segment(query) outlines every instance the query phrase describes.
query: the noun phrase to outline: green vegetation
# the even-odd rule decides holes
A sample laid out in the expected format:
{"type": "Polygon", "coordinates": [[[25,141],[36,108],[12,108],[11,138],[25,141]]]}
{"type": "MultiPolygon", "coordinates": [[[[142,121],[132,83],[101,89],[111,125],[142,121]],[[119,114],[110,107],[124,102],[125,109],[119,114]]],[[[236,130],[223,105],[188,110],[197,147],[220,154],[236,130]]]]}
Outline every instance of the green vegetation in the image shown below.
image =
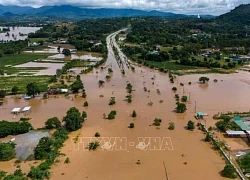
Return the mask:
{"type": "Polygon", "coordinates": [[[131,116],[134,118],[138,115],[137,114],[135,110],[134,109],[131,116]]]}
{"type": "Polygon", "coordinates": [[[0,67],[4,67],[9,65],[12,66],[13,66],[26,63],[32,61],[39,59],[43,59],[48,57],[48,56],[52,54],[50,54],[42,53],[44,54],[36,53],[24,53],[20,54],[16,54],[6,55],[2,57],[0,57],[0,67]]]}
{"type": "Polygon", "coordinates": [[[111,76],[110,75],[106,75],[106,80],[110,80],[111,78],[111,76]]]}
{"type": "Polygon", "coordinates": [[[109,74],[113,73],[113,72],[112,68],[108,68],[108,72],[109,74]]]}
{"type": "Polygon", "coordinates": [[[84,86],[80,78],[80,75],[77,75],[76,79],[71,86],[71,89],[73,93],[79,93],[77,92],[81,89],[84,89],[84,86]]]}
{"type": "Polygon", "coordinates": [[[84,121],[87,117],[87,112],[83,111],[82,113],[82,117],[84,121]]]}
{"type": "Polygon", "coordinates": [[[71,86],[71,89],[73,93],[78,93],[79,90],[84,88],[83,84],[81,80],[76,80],[76,82],[75,80],[71,86]]]}
{"type": "Polygon", "coordinates": [[[96,141],[93,141],[89,143],[88,148],[91,152],[92,149],[93,151],[97,149],[100,145],[100,143],[96,141]]]}
{"type": "Polygon", "coordinates": [[[187,125],[187,129],[193,131],[195,128],[194,122],[190,120],[189,120],[187,125]]]}
{"type": "Polygon", "coordinates": [[[131,128],[134,128],[134,123],[130,123],[131,124],[127,127],[131,128]]]}
{"type": "Polygon", "coordinates": [[[215,124],[218,129],[224,132],[228,130],[233,130],[237,131],[241,130],[240,126],[235,123],[230,116],[224,115],[223,115],[219,118],[223,120],[218,121],[216,124],[215,124]]]}
{"type": "Polygon", "coordinates": [[[180,98],[179,94],[175,94],[175,100],[178,102],[180,98]]]}
{"type": "Polygon", "coordinates": [[[30,128],[31,130],[32,128],[31,124],[25,121],[21,122],[12,122],[4,121],[0,121],[0,138],[7,137],[5,136],[12,135],[16,135],[25,133],[29,132],[30,128]]]}
{"type": "Polygon", "coordinates": [[[173,86],[172,91],[177,91],[177,89],[178,88],[174,87],[173,86]]]}
{"type": "Polygon", "coordinates": [[[2,180],[3,178],[4,177],[5,177],[7,173],[4,171],[0,170],[0,179],[2,180]]]}
{"type": "Polygon", "coordinates": [[[188,97],[186,96],[182,96],[181,101],[183,102],[187,102],[188,97]]]}
{"type": "Polygon", "coordinates": [[[27,90],[26,93],[28,96],[36,97],[34,96],[40,93],[40,90],[37,84],[32,82],[33,83],[28,83],[26,87],[27,90]]]}
{"type": "Polygon", "coordinates": [[[210,142],[212,139],[211,135],[208,133],[206,133],[205,140],[204,138],[205,142],[210,142]]]}
{"type": "Polygon", "coordinates": [[[67,157],[64,162],[65,164],[69,164],[70,163],[70,159],[67,157]]]}
{"type": "MultiPolygon", "coordinates": [[[[0,46],[0,58],[6,55],[13,54],[17,53],[20,54],[21,50],[27,46],[28,44],[27,40],[25,41],[19,40],[17,41],[12,41],[5,43],[1,43],[0,46]]],[[[7,35],[9,34],[8,32],[7,35]]]]}
{"type": "Polygon", "coordinates": [[[157,118],[155,118],[153,124],[155,126],[160,126],[162,121],[161,119],[157,118]]]}
{"type": "Polygon", "coordinates": [[[214,115],[213,118],[214,119],[221,119],[228,118],[224,116],[226,116],[230,117],[232,119],[236,116],[238,116],[242,118],[247,117],[249,117],[250,116],[250,112],[249,111],[245,112],[240,112],[236,111],[234,112],[220,113],[214,115]]]}
{"type": "Polygon", "coordinates": [[[132,95],[127,95],[126,98],[127,102],[130,103],[132,102],[132,95]]]}
{"type": "MultiPolygon", "coordinates": [[[[231,21],[236,18],[230,14],[229,12],[225,21],[224,18],[206,19],[187,18],[179,19],[173,19],[166,22],[166,18],[157,17],[139,18],[136,20],[131,22],[131,29],[127,34],[125,42],[121,43],[123,51],[128,57],[137,62],[151,68],[156,68],[163,72],[167,72],[167,70],[184,70],[202,68],[218,70],[225,72],[229,69],[234,69],[244,64],[245,60],[235,62],[231,59],[240,55],[245,55],[250,51],[249,44],[250,39],[248,35],[249,31],[249,22],[246,17],[248,16],[249,7],[242,6],[239,10],[234,11],[239,18],[244,20],[231,21]],[[240,23],[245,21],[245,24],[240,23]],[[222,67],[223,71],[220,70],[222,67]]],[[[192,73],[200,73],[197,71],[192,71],[192,73]]]]}
{"type": "Polygon", "coordinates": [[[235,170],[234,166],[230,164],[226,164],[224,168],[221,172],[221,175],[224,177],[228,178],[233,179],[237,178],[236,170],[235,170]]]}
{"type": "Polygon", "coordinates": [[[204,84],[209,81],[209,78],[205,77],[201,77],[200,76],[199,81],[204,84]]]}
{"type": "Polygon", "coordinates": [[[62,54],[64,54],[66,56],[70,56],[71,55],[71,51],[68,49],[63,49],[62,54]]]}
{"type": "Polygon", "coordinates": [[[6,91],[4,90],[0,90],[0,97],[1,99],[5,98],[6,94],[6,91]]]}
{"type": "Polygon", "coordinates": [[[101,136],[99,132],[96,132],[94,136],[96,137],[100,137],[101,136]]]}
{"type": "Polygon", "coordinates": [[[82,93],[82,98],[86,98],[87,96],[86,92],[84,90],[82,93]]]}
{"type": "Polygon", "coordinates": [[[102,80],[100,80],[98,81],[99,87],[104,86],[102,85],[106,82],[102,80]]]}
{"type": "Polygon", "coordinates": [[[39,143],[34,150],[34,156],[36,160],[40,160],[48,158],[49,154],[52,150],[53,140],[49,137],[44,137],[40,139],[39,142],[39,143]]]}
{"type": "Polygon", "coordinates": [[[250,153],[247,153],[247,154],[242,157],[241,156],[238,160],[237,158],[237,161],[239,165],[245,174],[246,173],[250,173],[250,162],[249,164],[250,160],[250,153]]]}
{"type": "Polygon", "coordinates": [[[88,107],[89,105],[87,101],[85,101],[83,105],[84,107],[88,107]]]}
{"type": "Polygon", "coordinates": [[[184,113],[187,109],[185,104],[183,103],[177,102],[176,105],[177,103],[177,107],[175,109],[176,113],[184,113]]]}
{"type": "Polygon", "coordinates": [[[174,122],[170,122],[169,125],[168,129],[170,130],[174,130],[175,129],[175,125],[174,122]]]}
{"type": "Polygon", "coordinates": [[[111,97],[109,103],[109,105],[114,105],[116,103],[115,98],[116,97],[111,97]]]}
{"type": "Polygon", "coordinates": [[[68,131],[63,128],[59,128],[58,130],[54,132],[52,138],[45,137],[45,138],[40,139],[39,143],[35,149],[35,158],[37,159],[41,159],[46,160],[36,167],[32,166],[27,176],[32,179],[49,179],[50,177],[50,169],[53,164],[55,161],[56,157],[60,155],[59,149],[63,146],[64,141],[68,138],[68,131]]]}
{"type": "Polygon", "coordinates": [[[36,82],[38,88],[42,93],[42,91],[46,91],[48,88],[49,81],[51,76],[17,76],[13,77],[1,77],[0,80],[0,87],[1,87],[6,90],[7,93],[10,94],[12,93],[11,90],[13,86],[17,86],[19,89],[18,93],[25,93],[26,91],[27,84],[30,83],[36,82]]]}
{"type": "Polygon", "coordinates": [[[18,93],[19,89],[17,86],[13,86],[11,90],[11,93],[14,95],[18,93]]]}
{"type": "Polygon", "coordinates": [[[42,69],[46,69],[47,68],[41,67],[21,67],[23,68],[13,67],[16,65],[23,64],[32,61],[42,58],[42,59],[47,58],[47,57],[52,54],[43,54],[35,53],[29,54],[24,53],[22,54],[16,54],[6,55],[2,57],[0,57],[0,70],[1,68],[3,72],[9,74],[23,73],[27,72],[28,73],[38,71],[42,69]]]}
{"type": "Polygon", "coordinates": [[[27,121],[31,119],[31,118],[26,117],[22,117],[21,116],[20,121],[27,121]]]}
{"type": "Polygon", "coordinates": [[[51,117],[53,118],[49,118],[45,123],[46,130],[47,129],[52,129],[61,127],[61,123],[57,117],[51,117]]]}
{"type": "Polygon", "coordinates": [[[77,108],[73,107],[71,108],[67,111],[67,115],[63,118],[63,122],[65,122],[65,125],[64,125],[67,131],[72,132],[70,131],[75,131],[81,128],[82,126],[82,124],[84,120],[81,115],[81,114],[77,108]]]}
{"type": "Polygon", "coordinates": [[[128,93],[132,93],[133,89],[133,87],[129,82],[126,87],[126,89],[128,93]]]}
{"type": "Polygon", "coordinates": [[[28,180],[27,176],[26,178],[25,175],[22,171],[21,169],[16,169],[13,174],[8,174],[10,175],[5,176],[3,180],[28,180]]]}
{"type": "Polygon", "coordinates": [[[115,110],[112,110],[108,115],[107,119],[108,118],[110,120],[115,119],[115,117],[117,113],[115,110]]]}
{"type": "Polygon", "coordinates": [[[14,158],[15,156],[15,144],[11,143],[0,143],[0,161],[8,161],[14,158]]]}
{"type": "Polygon", "coordinates": [[[29,38],[28,41],[29,39],[30,43],[39,42],[47,42],[51,40],[48,38],[29,38]]]}

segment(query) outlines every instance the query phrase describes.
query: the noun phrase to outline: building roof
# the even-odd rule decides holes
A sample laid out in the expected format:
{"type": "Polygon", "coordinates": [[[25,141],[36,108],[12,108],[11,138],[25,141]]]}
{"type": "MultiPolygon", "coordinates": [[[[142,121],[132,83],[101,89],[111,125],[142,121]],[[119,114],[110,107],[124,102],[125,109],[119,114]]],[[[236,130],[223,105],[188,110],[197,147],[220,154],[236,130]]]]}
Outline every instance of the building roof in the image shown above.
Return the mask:
{"type": "Polygon", "coordinates": [[[14,108],[12,111],[12,113],[15,113],[20,112],[21,108],[14,108]]]}
{"type": "Polygon", "coordinates": [[[236,120],[238,121],[233,121],[238,125],[239,125],[242,130],[250,131],[250,127],[245,124],[242,120],[236,120]]]}
{"type": "Polygon", "coordinates": [[[235,116],[234,119],[234,121],[237,121],[242,119],[238,116],[235,116]]]}
{"type": "Polygon", "coordinates": [[[69,89],[61,89],[61,92],[66,92],[67,94],[68,90],[69,89]]]}
{"type": "Polygon", "coordinates": [[[203,116],[204,115],[203,112],[198,112],[197,115],[199,116],[203,116]]]}
{"type": "Polygon", "coordinates": [[[31,106],[27,106],[29,107],[24,107],[24,110],[23,108],[22,112],[26,112],[30,110],[31,108],[31,106]]]}
{"type": "Polygon", "coordinates": [[[245,135],[245,132],[243,131],[226,131],[227,135],[245,135]]]}

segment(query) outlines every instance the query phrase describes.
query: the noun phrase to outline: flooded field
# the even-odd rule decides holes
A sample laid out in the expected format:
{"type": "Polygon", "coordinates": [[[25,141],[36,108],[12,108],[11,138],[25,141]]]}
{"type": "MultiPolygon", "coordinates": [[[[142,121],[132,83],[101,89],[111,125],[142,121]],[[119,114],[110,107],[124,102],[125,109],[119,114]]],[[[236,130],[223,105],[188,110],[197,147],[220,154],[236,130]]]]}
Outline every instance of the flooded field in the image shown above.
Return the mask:
{"type": "MultiPolygon", "coordinates": [[[[113,74],[110,80],[105,82],[104,86],[99,88],[98,81],[103,80],[108,73],[107,69],[95,69],[91,74],[81,75],[87,94],[87,98],[71,96],[67,97],[61,96],[50,96],[48,100],[43,100],[42,96],[28,101],[11,97],[4,100],[4,105],[0,107],[1,120],[17,121],[25,114],[19,114],[14,118],[10,112],[15,107],[31,106],[33,110],[26,116],[32,118],[29,122],[36,128],[43,127],[45,121],[49,118],[56,116],[61,119],[65,116],[67,110],[71,107],[76,107],[81,111],[87,111],[88,117],[84,123],[82,129],[71,134],[62,150],[66,157],[60,157],[61,162],[52,167],[52,179],[59,179],[66,180],[70,179],[79,180],[84,179],[101,180],[154,179],[166,179],[166,171],[169,179],[178,180],[184,179],[191,180],[224,180],[218,173],[224,168],[225,162],[219,154],[212,149],[211,145],[203,141],[205,135],[197,128],[193,131],[185,130],[188,120],[199,122],[193,118],[196,111],[201,111],[209,114],[206,118],[207,126],[214,126],[216,121],[211,118],[216,113],[224,111],[248,111],[250,106],[250,84],[249,73],[241,71],[237,74],[224,75],[214,74],[205,75],[210,78],[208,85],[202,85],[198,83],[198,78],[204,75],[192,75],[177,77],[175,84],[171,84],[167,74],[145,68],[135,67],[135,72],[125,68],[126,74],[122,75],[109,45],[109,55],[106,65],[113,68],[113,74]],[[92,152],[85,149],[89,140],[97,132],[101,133],[101,137],[110,137],[123,138],[123,142],[118,142],[118,148],[99,150],[92,152]],[[190,100],[187,104],[188,111],[182,115],[174,113],[175,105],[174,94],[171,90],[173,86],[177,87],[177,94],[190,96],[190,100]],[[126,89],[127,82],[133,84],[132,103],[125,102],[125,98],[127,94],[126,89]],[[107,114],[112,110],[116,110],[117,114],[114,120],[103,119],[103,113],[107,114]],[[159,128],[151,126],[155,118],[161,118],[162,122],[159,128]],[[141,138],[148,138],[145,148],[140,149],[138,145],[141,138]],[[116,97],[116,104],[111,106],[108,105],[110,97],[116,97]],[[170,122],[175,122],[175,128],[172,132],[168,128],[170,122]],[[137,113],[137,117],[132,119],[131,114],[134,109],[137,113]],[[132,122],[136,125],[134,129],[129,129],[128,125],[132,122]],[[62,163],[67,156],[70,160],[69,164],[62,163]],[[90,105],[83,108],[83,103],[87,100],[90,105]],[[80,133],[78,142],[74,143],[74,138],[80,133]],[[152,138],[160,138],[159,142],[153,142],[152,138]],[[151,92],[144,92],[144,86],[151,92]],[[212,81],[217,78],[217,83],[212,81]],[[158,88],[161,93],[156,93],[158,88]],[[182,82],[185,86],[179,86],[182,82]],[[193,83],[188,86],[188,82],[193,83]],[[149,102],[153,103],[150,107],[149,102]]],[[[12,172],[8,161],[5,165],[0,165],[1,169],[12,172]]],[[[29,170],[22,164],[25,173],[29,170]]],[[[111,145],[115,145],[112,141],[111,145]]]]}
{"type": "Polygon", "coordinates": [[[35,32],[40,29],[42,28],[40,27],[13,27],[15,28],[10,27],[9,36],[7,36],[7,32],[5,33],[0,33],[0,41],[4,40],[2,41],[24,40],[29,36],[26,36],[30,33],[35,32]],[[21,35],[22,34],[24,35],[21,35]]]}
{"type": "MultiPolygon", "coordinates": [[[[90,55],[84,55],[80,56],[73,54],[72,53],[70,57],[68,57],[72,60],[77,59],[85,60],[94,61],[100,61],[103,59],[100,57],[94,57],[90,55]]],[[[64,54],[55,54],[57,55],[50,56],[47,58],[52,59],[62,59],[66,58],[64,54]]]]}
{"type": "Polygon", "coordinates": [[[33,75],[55,75],[57,69],[61,69],[64,65],[64,63],[43,63],[34,62],[30,62],[23,64],[15,66],[15,67],[19,68],[21,67],[21,68],[38,67],[43,67],[47,69],[41,70],[40,70],[36,73],[33,75]]]}

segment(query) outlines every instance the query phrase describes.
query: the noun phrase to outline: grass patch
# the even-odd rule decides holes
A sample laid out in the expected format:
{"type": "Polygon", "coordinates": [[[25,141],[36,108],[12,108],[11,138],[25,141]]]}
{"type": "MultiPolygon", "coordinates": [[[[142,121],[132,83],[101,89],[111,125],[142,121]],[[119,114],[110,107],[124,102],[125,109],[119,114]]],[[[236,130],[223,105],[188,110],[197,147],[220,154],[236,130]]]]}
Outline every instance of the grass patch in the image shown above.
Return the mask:
{"type": "Polygon", "coordinates": [[[160,62],[148,61],[144,61],[146,62],[150,65],[148,66],[153,66],[157,68],[162,68],[172,70],[184,70],[197,69],[197,67],[193,66],[188,66],[177,64],[174,62],[160,62]]]}
{"type": "Polygon", "coordinates": [[[12,67],[7,67],[9,68],[5,68],[4,72],[8,74],[14,74],[25,75],[30,74],[30,75],[35,73],[41,70],[44,70],[48,68],[46,67],[16,67],[18,68],[12,67]]]}
{"type": "Polygon", "coordinates": [[[42,41],[47,42],[49,41],[49,38],[29,38],[30,42],[30,43],[42,41]]]}
{"type": "Polygon", "coordinates": [[[46,47],[47,49],[47,47],[40,45],[36,46],[30,46],[25,48],[25,51],[35,51],[44,50],[46,47]]]}
{"type": "Polygon", "coordinates": [[[1,89],[4,89],[8,92],[6,93],[10,93],[13,86],[17,86],[20,90],[19,93],[23,93],[26,92],[26,88],[27,84],[33,82],[37,83],[38,86],[41,91],[46,91],[49,84],[49,79],[50,81],[51,76],[21,76],[17,77],[1,77],[0,80],[0,85],[1,89]]]}
{"type": "Polygon", "coordinates": [[[101,53],[93,52],[81,51],[77,51],[76,54],[77,56],[90,55],[94,57],[102,57],[102,54],[101,53]]]}
{"type": "Polygon", "coordinates": [[[236,71],[234,70],[229,70],[219,69],[214,68],[210,69],[200,69],[189,71],[175,71],[171,73],[174,73],[176,75],[182,76],[180,75],[196,74],[208,74],[212,73],[223,74],[228,74],[233,73],[236,71]]]}
{"type": "Polygon", "coordinates": [[[17,54],[5,55],[5,56],[0,58],[0,67],[5,67],[3,66],[9,65],[13,66],[26,63],[32,61],[42,58],[46,58],[50,55],[52,54],[41,53],[43,54],[37,53],[23,53],[21,54],[17,54]]]}

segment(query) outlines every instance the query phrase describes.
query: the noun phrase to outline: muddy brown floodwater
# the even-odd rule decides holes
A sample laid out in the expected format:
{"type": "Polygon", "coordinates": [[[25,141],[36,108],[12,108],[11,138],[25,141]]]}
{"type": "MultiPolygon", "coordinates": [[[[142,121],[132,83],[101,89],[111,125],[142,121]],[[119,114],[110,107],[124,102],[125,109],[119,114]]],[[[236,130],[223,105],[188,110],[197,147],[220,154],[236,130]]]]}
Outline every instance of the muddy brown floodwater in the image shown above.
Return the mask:
{"type": "MultiPolygon", "coordinates": [[[[176,180],[224,180],[218,173],[223,169],[225,162],[219,154],[212,149],[211,145],[203,141],[204,135],[198,128],[191,132],[185,129],[188,120],[198,121],[194,120],[195,105],[196,101],[196,111],[201,111],[210,115],[206,117],[207,126],[212,126],[216,123],[212,118],[213,114],[223,111],[248,111],[250,106],[250,78],[248,72],[226,75],[217,74],[205,75],[210,78],[208,85],[200,85],[197,81],[201,75],[191,75],[178,77],[175,84],[171,84],[167,75],[145,68],[135,67],[135,73],[125,68],[126,74],[122,75],[115,60],[111,47],[109,45],[109,54],[106,65],[112,67],[114,71],[110,81],[106,82],[103,87],[98,88],[98,80],[104,80],[108,73],[107,68],[103,70],[98,69],[89,74],[81,76],[87,93],[87,98],[76,97],[50,97],[47,101],[40,98],[33,99],[29,101],[19,100],[9,97],[4,101],[4,105],[0,109],[1,119],[16,121],[24,115],[19,115],[14,119],[10,112],[15,107],[32,106],[32,111],[27,116],[32,117],[30,121],[35,128],[42,127],[47,119],[55,116],[62,118],[70,107],[76,106],[80,111],[87,111],[88,117],[81,129],[71,134],[61,151],[67,155],[60,158],[61,162],[52,167],[52,179],[59,179],[66,180],[70,179],[79,180],[85,179],[94,180],[118,180],[139,179],[148,180],[157,179],[161,180],[166,179],[176,180]],[[101,133],[101,137],[107,137],[111,139],[108,145],[115,145],[110,149],[102,150],[101,146],[98,151],[89,151],[85,149],[89,140],[97,132],[101,133]],[[173,86],[177,86],[179,95],[190,95],[190,101],[187,105],[188,109],[185,114],[177,114],[173,112],[175,105],[174,94],[171,90],[173,86]],[[133,98],[130,104],[124,100],[127,93],[125,89],[127,82],[131,83],[135,89],[132,93],[133,98]],[[113,120],[103,120],[103,113],[107,114],[112,110],[117,110],[117,117],[113,120]],[[162,118],[161,128],[150,126],[155,118],[162,118]],[[116,99],[116,105],[108,106],[109,100],[113,95],[116,99]],[[169,122],[175,122],[175,131],[168,130],[169,122]],[[149,145],[144,147],[137,145],[141,142],[141,138],[146,138],[144,144],[149,145]],[[137,117],[132,119],[131,114],[134,109],[137,113],[137,117]],[[136,128],[129,130],[128,125],[133,122],[136,128]],[[82,107],[85,100],[89,101],[89,107],[82,107]],[[70,160],[69,164],[63,163],[67,156],[70,160]],[[144,85],[151,92],[144,93],[144,85]],[[78,142],[74,143],[74,138],[79,135],[78,142]],[[152,106],[147,105],[149,101],[153,102],[152,106]],[[213,83],[213,79],[218,79],[217,83],[213,83]],[[155,143],[152,138],[158,137],[155,143]],[[184,87],[178,85],[184,82],[184,87]],[[157,89],[161,92],[159,96],[157,89]],[[189,80],[192,84],[188,85],[189,80]]],[[[15,170],[8,163],[0,163],[1,169],[11,172],[15,170]]],[[[24,172],[28,172],[27,165],[22,164],[24,172]]],[[[110,44],[110,35],[107,42],[110,44]]]]}

